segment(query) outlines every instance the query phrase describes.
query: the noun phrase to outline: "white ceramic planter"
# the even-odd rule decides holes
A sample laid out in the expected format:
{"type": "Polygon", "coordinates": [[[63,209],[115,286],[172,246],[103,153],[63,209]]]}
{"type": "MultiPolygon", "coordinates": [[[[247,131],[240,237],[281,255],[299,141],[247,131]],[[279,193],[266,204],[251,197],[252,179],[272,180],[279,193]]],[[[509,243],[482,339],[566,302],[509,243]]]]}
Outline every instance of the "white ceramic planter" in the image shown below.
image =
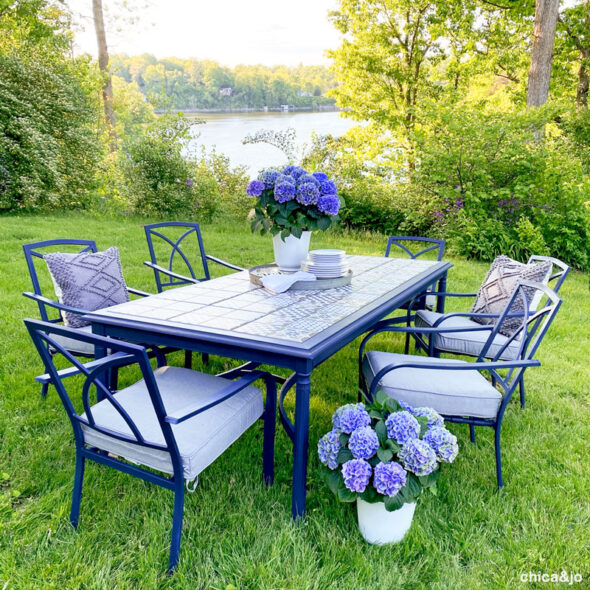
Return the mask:
{"type": "Polygon", "coordinates": [[[291,235],[283,240],[279,233],[273,237],[273,245],[275,260],[281,270],[288,271],[295,271],[300,270],[301,263],[304,261],[308,254],[311,235],[311,231],[303,231],[301,238],[297,238],[291,235]]]}
{"type": "Polygon", "coordinates": [[[405,504],[398,510],[389,513],[382,502],[373,503],[368,503],[357,497],[357,511],[359,527],[362,535],[367,542],[378,545],[400,542],[405,536],[411,525],[416,505],[415,503],[405,504]]]}

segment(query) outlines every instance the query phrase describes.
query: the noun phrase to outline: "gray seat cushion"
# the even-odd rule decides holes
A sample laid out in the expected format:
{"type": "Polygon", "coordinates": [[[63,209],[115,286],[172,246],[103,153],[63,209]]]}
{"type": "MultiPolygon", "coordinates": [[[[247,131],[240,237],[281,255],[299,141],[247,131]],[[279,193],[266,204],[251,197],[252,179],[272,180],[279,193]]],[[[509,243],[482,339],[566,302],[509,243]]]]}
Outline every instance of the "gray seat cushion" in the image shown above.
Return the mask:
{"type": "MultiPolygon", "coordinates": [[[[478,357],[491,332],[492,325],[489,330],[485,330],[470,332],[460,332],[442,333],[434,335],[434,346],[441,351],[478,357]]],[[[431,327],[444,315],[439,313],[426,310],[421,310],[416,313],[415,322],[416,327],[431,327]]],[[[439,327],[451,327],[482,328],[481,324],[475,323],[472,319],[462,316],[454,316],[442,321],[439,327]]],[[[521,341],[515,338],[502,353],[500,359],[505,360],[513,360],[518,357],[521,341]]],[[[487,358],[494,358],[501,348],[509,339],[498,332],[486,355],[487,358]]]]}
{"type": "MultiPolygon", "coordinates": [[[[94,357],[95,352],[93,344],[70,338],[56,334],[52,334],[51,337],[56,343],[63,347],[68,351],[83,356],[94,357]]],[[[83,332],[92,333],[92,329],[90,325],[75,329],[83,332]]]]}
{"type": "MultiPolygon", "coordinates": [[[[431,407],[441,414],[449,416],[466,416],[491,419],[496,417],[502,397],[499,391],[488,382],[482,374],[475,370],[465,370],[461,371],[411,368],[400,368],[386,374],[381,381],[379,389],[383,390],[394,399],[403,401],[415,407],[431,407]]],[[[363,373],[369,386],[377,373],[383,368],[391,364],[415,363],[420,364],[466,364],[465,360],[445,359],[372,351],[365,356],[363,363],[363,373]]]]}
{"type": "MultiPolygon", "coordinates": [[[[254,386],[248,387],[216,406],[172,427],[182,460],[185,479],[192,480],[219,456],[249,428],[263,413],[262,392],[254,386]]],[[[168,414],[176,413],[199,402],[202,398],[226,387],[232,381],[179,367],[161,367],[154,372],[163,402],[168,414]]],[[[166,473],[174,473],[169,452],[139,446],[135,443],[119,440],[83,425],[84,437],[87,444],[118,455],[132,462],[144,465],[166,473]]],[[[148,392],[142,380],[120,391],[114,395],[135,423],[146,441],[159,444],[166,444],[148,392]]],[[[120,434],[133,436],[130,429],[108,400],[103,400],[90,408],[97,424],[120,434]]]]}

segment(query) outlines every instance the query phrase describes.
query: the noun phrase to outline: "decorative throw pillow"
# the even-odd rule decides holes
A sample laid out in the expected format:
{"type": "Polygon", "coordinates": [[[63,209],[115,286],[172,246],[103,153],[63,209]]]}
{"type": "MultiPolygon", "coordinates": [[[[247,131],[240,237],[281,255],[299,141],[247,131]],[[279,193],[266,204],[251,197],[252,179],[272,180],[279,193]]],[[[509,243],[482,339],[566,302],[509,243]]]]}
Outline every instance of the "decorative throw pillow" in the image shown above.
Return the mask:
{"type": "MultiPolygon", "coordinates": [[[[129,296],[122,272],[118,248],[112,247],[102,252],[82,252],[77,254],[65,253],[50,253],[43,255],[51,275],[59,301],[66,305],[89,311],[100,309],[129,301],[129,296]]],[[[77,328],[85,326],[90,323],[82,320],[80,315],[69,312],[62,312],[64,323],[68,326],[77,328]]]]}
{"type": "MultiPolygon", "coordinates": [[[[552,268],[551,262],[547,261],[538,263],[524,264],[516,261],[506,256],[498,256],[492,263],[482,285],[479,290],[471,311],[477,313],[501,314],[512,296],[520,280],[527,280],[547,284],[552,268]]],[[[522,325],[522,319],[518,317],[505,319],[500,328],[499,332],[508,337],[512,336],[522,325]]],[[[523,289],[530,309],[535,293],[533,289],[523,289]]],[[[517,299],[509,313],[516,313],[523,312],[521,299],[517,299]]],[[[474,317],[473,321],[486,325],[494,324],[495,320],[491,318],[482,318],[474,317]]]]}

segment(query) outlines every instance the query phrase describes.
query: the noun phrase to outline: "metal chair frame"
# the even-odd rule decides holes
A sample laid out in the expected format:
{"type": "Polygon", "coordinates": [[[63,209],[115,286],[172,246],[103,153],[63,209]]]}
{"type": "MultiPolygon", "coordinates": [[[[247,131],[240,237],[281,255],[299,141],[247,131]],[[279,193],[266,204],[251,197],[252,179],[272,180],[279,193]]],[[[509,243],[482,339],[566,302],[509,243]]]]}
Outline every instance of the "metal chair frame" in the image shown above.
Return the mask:
{"type": "MultiPolygon", "coordinates": [[[[264,414],[263,459],[263,476],[267,485],[272,485],[274,476],[274,445],[276,406],[276,385],[271,375],[261,371],[244,371],[239,369],[225,373],[223,377],[237,380],[228,382],[227,386],[191,407],[182,409],[182,415],[168,414],[162,400],[145,347],[59,326],[54,323],[25,319],[25,324],[44,363],[47,373],[37,378],[41,383],[53,383],[65,408],[73,429],[76,449],[76,461],[70,520],[74,528],[78,526],[85,463],[87,459],[168,489],[174,492],[174,502],[172,532],[169,556],[169,573],[173,571],[178,563],[184,507],[184,491],[185,483],[182,462],[172,426],[213,408],[260,379],[264,380],[266,387],[266,398],[264,414]],[[145,439],[129,414],[118,402],[115,392],[106,386],[108,373],[114,369],[133,364],[139,366],[165,441],[162,445],[145,439]],[[158,449],[169,453],[173,470],[172,476],[166,476],[113,457],[105,451],[86,444],[82,425],[117,439],[151,449],[158,449]],[[126,423],[133,435],[129,436],[117,433],[96,423],[93,417],[90,396],[92,387],[96,388],[97,400],[106,399],[126,423]],[[98,360],[83,364],[53,339],[53,333],[93,344],[98,348],[110,350],[110,354],[98,360]],[[81,395],[85,416],[78,414],[63,382],[67,377],[83,374],[86,378],[81,390],[81,395]],[[50,347],[55,348],[70,364],[70,368],[59,370],[55,366],[52,355],[48,351],[50,347]]],[[[156,349],[157,364],[162,367],[165,363],[165,357],[156,349]]]]}
{"type": "MultiPolygon", "coordinates": [[[[544,285],[528,281],[521,281],[497,323],[492,326],[482,326],[481,330],[490,330],[490,334],[480,354],[475,362],[455,363],[414,363],[409,356],[407,362],[389,364],[378,372],[368,387],[364,377],[362,367],[366,346],[369,340],[379,333],[392,332],[431,335],[442,332],[446,333],[461,332],[464,328],[421,328],[402,326],[392,326],[388,320],[382,320],[363,340],[359,349],[359,384],[366,397],[372,399],[382,378],[387,374],[401,368],[413,368],[423,370],[474,371],[484,371],[489,373],[493,386],[499,385],[503,391],[502,401],[495,419],[485,419],[461,415],[445,415],[444,419],[450,422],[469,424],[471,442],[475,442],[475,426],[491,426],[495,432],[496,471],[498,488],[503,488],[500,439],[501,426],[506,408],[516,388],[522,380],[526,368],[541,365],[533,357],[561,305],[561,300],[553,290],[544,285]],[[522,318],[521,326],[504,344],[489,361],[488,352],[503,322],[508,317],[517,317],[522,318]],[[524,287],[540,290],[547,298],[543,308],[531,314],[528,309],[524,287]],[[500,359],[505,349],[515,340],[520,342],[518,358],[512,361],[504,361],[500,359]],[[524,313],[510,312],[519,297],[523,305],[524,313]],[[499,372],[503,370],[507,371],[505,377],[499,372]]],[[[493,314],[479,314],[493,317],[493,314]]]]}
{"type": "MultiPolygon", "coordinates": [[[[425,333],[416,332],[411,334],[414,340],[416,350],[422,350],[430,356],[438,357],[442,354],[454,354],[454,353],[436,348],[434,336],[442,331],[446,333],[451,331],[440,327],[443,322],[452,317],[481,317],[499,319],[502,314],[486,314],[471,312],[453,312],[445,314],[434,323],[432,328],[438,328],[437,331],[425,333]]],[[[549,261],[554,265],[547,283],[557,295],[571,268],[560,260],[550,256],[532,255],[526,263],[549,261]],[[560,269],[555,272],[555,268],[560,269]]],[[[464,298],[475,298],[478,293],[433,292],[429,293],[443,299],[447,297],[464,298]]],[[[414,318],[415,311],[421,309],[419,298],[415,298],[409,306],[406,317],[406,326],[410,327],[414,318]]],[[[524,371],[519,384],[521,408],[525,409],[525,394],[524,371]]],[[[489,328],[481,327],[465,327],[452,331],[459,332],[474,332],[489,328]]],[[[409,331],[406,336],[405,354],[409,353],[409,331]]],[[[466,356],[476,356],[462,353],[466,356]]],[[[485,358],[491,359],[490,355],[485,358]]]]}

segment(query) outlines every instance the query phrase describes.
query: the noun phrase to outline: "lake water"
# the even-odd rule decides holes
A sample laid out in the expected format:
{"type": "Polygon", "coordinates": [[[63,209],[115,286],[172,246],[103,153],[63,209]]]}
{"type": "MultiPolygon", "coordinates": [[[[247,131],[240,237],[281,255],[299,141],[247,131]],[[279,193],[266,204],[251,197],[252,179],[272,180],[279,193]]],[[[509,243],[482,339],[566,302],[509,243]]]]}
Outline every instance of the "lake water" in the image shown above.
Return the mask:
{"type": "Polygon", "coordinates": [[[189,143],[189,150],[202,144],[208,148],[215,147],[217,151],[230,157],[232,165],[245,165],[252,176],[262,168],[286,165],[286,157],[280,150],[267,144],[242,144],[243,137],[262,129],[269,129],[277,131],[286,130],[290,127],[296,129],[296,143],[299,149],[311,141],[312,133],[323,134],[342,135],[356,123],[352,120],[345,118],[338,112],[294,112],[289,113],[249,113],[205,114],[197,116],[206,120],[206,124],[193,125],[192,132],[195,136],[189,143]]]}

